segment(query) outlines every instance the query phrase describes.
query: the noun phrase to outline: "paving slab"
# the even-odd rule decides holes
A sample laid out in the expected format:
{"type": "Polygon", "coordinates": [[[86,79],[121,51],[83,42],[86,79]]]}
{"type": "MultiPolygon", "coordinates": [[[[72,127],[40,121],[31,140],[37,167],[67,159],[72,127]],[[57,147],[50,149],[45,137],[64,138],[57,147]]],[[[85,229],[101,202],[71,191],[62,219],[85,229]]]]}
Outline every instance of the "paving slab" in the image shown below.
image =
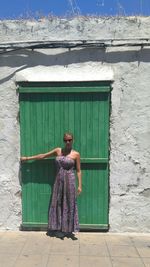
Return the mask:
{"type": "Polygon", "coordinates": [[[149,257],[150,259],[150,247],[141,247],[136,249],[138,250],[138,251],[141,257],[149,257]]]}
{"type": "Polygon", "coordinates": [[[112,267],[111,260],[109,257],[103,257],[93,256],[95,257],[91,256],[80,256],[80,265],[78,266],[83,267],[93,267],[91,266],[96,267],[112,267]]]}
{"type": "Polygon", "coordinates": [[[138,234],[126,233],[122,234],[108,233],[90,233],[81,232],[75,236],[77,237],[76,241],[66,237],[63,239],[47,236],[46,232],[26,231],[25,232],[17,231],[19,232],[5,231],[0,233],[0,267],[42,267],[80,267],[89,266],[100,267],[98,266],[107,267],[150,267],[150,234],[138,234]]]}
{"type": "Polygon", "coordinates": [[[131,237],[131,239],[133,243],[136,247],[150,247],[150,236],[137,236],[135,237],[131,237]]]}
{"type": "Polygon", "coordinates": [[[18,255],[16,254],[10,254],[4,253],[6,254],[0,253],[0,267],[14,267],[14,265],[17,259],[18,255]]]}
{"type": "Polygon", "coordinates": [[[57,242],[57,243],[54,242],[52,247],[51,249],[51,253],[49,253],[54,255],[56,254],[63,255],[61,254],[66,255],[79,255],[79,245],[77,245],[73,242],[69,244],[69,242],[67,242],[64,240],[63,244],[62,242],[60,243],[57,242]]]}
{"type": "Polygon", "coordinates": [[[121,246],[124,245],[122,246],[128,245],[126,246],[131,246],[133,245],[132,242],[131,238],[128,236],[120,235],[116,234],[118,235],[111,234],[113,235],[107,234],[109,235],[105,235],[105,239],[107,244],[110,245],[114,246],[115,245],[121,246]]]}
{"type": "Polygon", "coordinates": [[[112,260],[113,267],[145,267],[145,266],[140,258],[136,258],[120,257],[113,257],[112,260]]]}
{"type": "Polygon", "coordinates": [[[139,255],[135,248],[131,246],[115,246],[109,245],[111,246],[108,246],[109,251],[111,256],[114,257],[139,257],[139,255]]]}
{"type": "Polygon", "coordinates": [[[59,266],[66,267],[79,267],[79,256],[71,255],[58,255],[60,256],[55,255],[51,255],[49,258],[47,265],[47,267],[61,267],[59,266]]]}
{"type": "Polygon", "coordinates": [[[47,238],[43,237],[42,238],[38,236],[36,237],[38,238],[31,238],[26,241],[26,243],[23,248],[22,253],[25,254],[29,255],[30,254],[49,254],[51,250],[52,245],[52,241],[47,238]]]}
{"type": "Polygon", "coordinates": [[[17,259],[14,265],[12,266],[15,267],[47,267],[48,257],[48,255],[34,254],[29,254],[31,255],[22,254],[24,255],[20,255],[17,259]]]}
{"type": "Polygon", "coordinates": [[[107,248],[105,244],[105,246],[101,246],[98,244],[90,244],[86,243],[88,244],[80,244],[80,255],[92,256],[107,257],[109,256],[109,253],[107,248]]]}
{"type": "Polygon", "coordinates": [[[150,267],[150,258],[142,258],[142,259],[144,263],[145,267],[150,267]]]}
{"type": "Polygon", "coordinates": [[[98,234],[94,233],[95,234],[91,233],[80,233],[80,235],[79,240],[80,244],[97,244],[103,246],[107,245],[106,244],[105,237],[103,234],[99,233],[98,234]]]}

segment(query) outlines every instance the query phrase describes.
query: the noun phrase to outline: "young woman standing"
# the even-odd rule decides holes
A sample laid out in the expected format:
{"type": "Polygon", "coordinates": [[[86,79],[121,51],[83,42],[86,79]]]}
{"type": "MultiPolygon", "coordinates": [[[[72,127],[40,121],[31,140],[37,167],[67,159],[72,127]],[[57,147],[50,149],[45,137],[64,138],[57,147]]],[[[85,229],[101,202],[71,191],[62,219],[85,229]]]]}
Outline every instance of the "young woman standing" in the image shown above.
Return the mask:
{"type": "Polygon", "coordinates": [[[57,173],[53,189],[52,199],[50,205],[48,223],[48,232],[53,231],[61,231],[61,236],[59,237],[63,237],[66,235],[70,235],[74,232],[78,232],[79,230],[78,212],[77,205],[77,197],[82,191],[82,187],[80,161],[80,153],[72,149],[73,139],[73,135],[70,133],[65,133],[63,139],[65,144],[63,148],[58,147],[44,154],[40,154],[32,156],[26,157],[21,157],[22,162],[23,161],[35,159],[35,160],[47,158],[51,156],[56,156],[55,161],[56,159],[57,173]],[[78,187],[76,193],[75,178],[75,169],[76,169],[78,180],[78,187]]]}

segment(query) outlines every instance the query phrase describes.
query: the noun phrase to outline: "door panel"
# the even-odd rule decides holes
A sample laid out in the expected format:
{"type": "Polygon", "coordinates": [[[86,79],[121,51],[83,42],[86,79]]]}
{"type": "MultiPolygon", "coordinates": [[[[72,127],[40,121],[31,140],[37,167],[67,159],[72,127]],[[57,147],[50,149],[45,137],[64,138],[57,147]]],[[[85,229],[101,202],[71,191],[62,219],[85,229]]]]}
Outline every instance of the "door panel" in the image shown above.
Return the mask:
{"type": "MultiPolygon", "coordinates": [[[[32,155],[40,153],[44,153],[56,147],[63,146],[63,133],[69,131],[73,133],[75,138],[74,143],[74,149],[80,152],[81,156],[81,164],[83,180],[83,193],[78,198],[79,219],[81,228],[99,229],[108,228],[108,165],[109,125],[109,89],[104,92],[99,91],[93,92],[83,92],[79,93],[75,91],[71,92],[63,90],[63,92],[44,91],[43,93],[37,92],[29,92],[28,87],[24,90],[20,89],[20,113],[21,147],[21,155],[32,155]]],[[[53,158],[39,161],[30,161],[22,164],[22,191],[23,197],[22,201],[23,211],[23,226],[27,227],[40,225],[41,226],[46,225],[48,220],[48,208],[55,176],[55,166],[53,158]]]]}
{"type": "Polygon", "coordinates": [[[97,225],[97,228],[104,228],[107,226],[108,222],[108,211],[107,207],[108,203],[108,178],[107,180],[108,173],[107,168],[107,164],[82,164],[82,169],[83,177],[82,182],[83,190],[82,197],[78,197],[79,214],[80,222],[82,228],[95,228],[97,225]]]}

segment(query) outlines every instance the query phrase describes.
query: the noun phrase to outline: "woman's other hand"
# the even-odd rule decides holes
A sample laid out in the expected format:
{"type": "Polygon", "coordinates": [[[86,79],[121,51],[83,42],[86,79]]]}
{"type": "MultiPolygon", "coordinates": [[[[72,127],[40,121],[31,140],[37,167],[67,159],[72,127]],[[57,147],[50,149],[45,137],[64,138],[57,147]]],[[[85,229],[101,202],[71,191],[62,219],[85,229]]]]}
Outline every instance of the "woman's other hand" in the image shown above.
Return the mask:
{"type": "Polygon", "coordinates": [[[77,195],[80,195],[82,191],[81,187],[78,187],[77,191],[77,195]]]}

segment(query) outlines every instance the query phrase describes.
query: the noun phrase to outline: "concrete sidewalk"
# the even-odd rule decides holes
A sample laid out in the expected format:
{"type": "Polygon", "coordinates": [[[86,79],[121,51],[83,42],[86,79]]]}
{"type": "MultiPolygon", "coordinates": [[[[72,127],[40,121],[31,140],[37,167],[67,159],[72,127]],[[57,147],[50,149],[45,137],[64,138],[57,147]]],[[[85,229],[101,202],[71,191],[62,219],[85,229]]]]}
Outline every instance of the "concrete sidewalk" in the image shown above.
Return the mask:
{"type": "Polygon", "coordinates": [[[46,235],[46,232],[14,232],[6,231],[4,232],[0,232],[0,267],[61,267],[101,267],[146,267],[150,267],[150,234],[122,234],[100,233],[85,233],[81,232],[77,235],[78,239],[74,240],[65,237],[64,240],[54,237],[50,237],[46,235]]]}

